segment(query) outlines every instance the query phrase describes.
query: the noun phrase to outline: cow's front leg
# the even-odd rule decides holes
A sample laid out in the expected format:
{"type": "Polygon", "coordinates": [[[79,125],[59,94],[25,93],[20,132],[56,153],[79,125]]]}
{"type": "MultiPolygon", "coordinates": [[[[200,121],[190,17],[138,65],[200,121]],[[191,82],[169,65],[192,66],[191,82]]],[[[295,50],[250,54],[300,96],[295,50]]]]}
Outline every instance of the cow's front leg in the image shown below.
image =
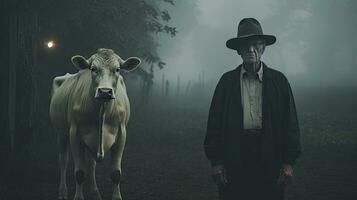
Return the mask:
{"type": "Polygon", "coordinates": [[[75,174],[76,186],[76,190],[74,198],[74,200],[84,200],[83,191],[83,184],[85,180],[86,176],[85,163],[85,155],[84,146],[81,144],[80,139],[79,133],[77,131],[77,126],[74,124],[72,124],[70,130],[70,141],[71,149],[75,167],[74,176],[75,174]]]}
{"type": "Polygon", "coordinates": [[[89,168],[88,172],[90,183],[89,194],[92,198],[90,199],[98,200],[102,200],[101,196],[98,189],[96,182],[95,172],[96,166],[96,162],[92,155],[88,155],[89,161],[89,168]]]}
{"type": "Polygon", "coordinates": [[[112,166],[111,179],[114,185],[114,189],[112,197],[112,200],[122,200],[120,189],[121,168],[121,161],[125,144],[126,138],[126,129],[124,125],[123,124],[118,132],[118,137],[111,149],[111,156],[112,166]]]}

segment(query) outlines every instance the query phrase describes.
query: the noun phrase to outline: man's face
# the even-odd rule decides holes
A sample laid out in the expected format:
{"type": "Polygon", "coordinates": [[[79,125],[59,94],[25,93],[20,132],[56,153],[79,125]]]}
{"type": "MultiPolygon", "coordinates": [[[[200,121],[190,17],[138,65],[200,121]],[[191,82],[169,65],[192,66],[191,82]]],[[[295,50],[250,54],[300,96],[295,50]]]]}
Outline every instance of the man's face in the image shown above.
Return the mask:
{"type": "Polygon", "coordinates": [[[251,39],[241,44],[237,50],[238,54],[241,55],[242,59],[243,59],[244,63],[250,64],[259,63],[261,57],[264,52],[265,48],[265,43],[263,40],[257,39],[251,39]]]}

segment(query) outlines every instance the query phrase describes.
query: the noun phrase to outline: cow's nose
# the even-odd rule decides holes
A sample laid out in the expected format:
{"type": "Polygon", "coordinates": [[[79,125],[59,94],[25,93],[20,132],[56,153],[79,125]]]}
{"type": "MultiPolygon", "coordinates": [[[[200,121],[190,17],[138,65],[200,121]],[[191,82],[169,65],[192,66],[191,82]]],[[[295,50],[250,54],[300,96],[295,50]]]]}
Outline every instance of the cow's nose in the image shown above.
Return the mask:
{"type": "Polygon", "coordinates": [[[104,94],[112,95],[112,89],[110,88],[98,88],[100,94],[106,93],[104,94]]]}
{"type": "Polygon", "coordinates": [[[98,94],[97,98],[102,99],[113,99],[114,97],[113,93],[113,89],[109,88],[98,88],[98,94]]]}

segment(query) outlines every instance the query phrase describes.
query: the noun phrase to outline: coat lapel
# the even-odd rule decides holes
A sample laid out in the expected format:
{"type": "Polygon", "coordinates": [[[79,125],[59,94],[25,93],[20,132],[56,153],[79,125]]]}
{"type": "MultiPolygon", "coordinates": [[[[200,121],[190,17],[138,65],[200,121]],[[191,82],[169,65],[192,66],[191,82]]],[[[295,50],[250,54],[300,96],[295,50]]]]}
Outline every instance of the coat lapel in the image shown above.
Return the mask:
{"type": "Polygon", "coordinates": [[[263,63],[263,92],[262,90],[263,101],[262,105],[263,113],[262,126],[264,130],[266,130],[270,128],[266,126],[269,124],[267,121],[269,118],[270,111],[269,110],[270,101],[269,88],[271,85],[272,77],[271,70],[267,67],[265,63],[263,63]]]}
{"type": "Polygon", "coordinates": [[[242,67],[242,65],[239,65],[236,69],[236,73],[233,85],[234,85],[234,92],[235,90],[234,94],[236,94],[235,99],[237,103],[238,101],[240,106],[242,109],[241,98],[241,86],[240,75],[242,67]]]}
{"type": "Polygon", "coordinates": [[[262,122],[263,136],[263,140],[262,145],[263,155],[262,155],[264,160],[271,158],[273,153],[271,150],[271,144],[273,143],[271,122],[272,118],[272,114],[273,110],[271,110],[271,106],[272,100],[271,98],[273,94],[272,93],[272,74],[271,70],[263,63],[263,95],[263,101],[262,106],[263,111],[262,122]]]}

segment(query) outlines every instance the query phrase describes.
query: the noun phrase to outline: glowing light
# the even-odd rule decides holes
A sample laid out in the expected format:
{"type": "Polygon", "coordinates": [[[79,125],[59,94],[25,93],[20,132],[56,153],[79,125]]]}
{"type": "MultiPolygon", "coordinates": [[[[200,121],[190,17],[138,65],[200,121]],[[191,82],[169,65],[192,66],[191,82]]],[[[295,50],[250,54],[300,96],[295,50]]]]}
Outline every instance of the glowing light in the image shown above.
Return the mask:
{"type": "Polygon", "coordinates": [[[55,45],[54,41],[48,41],[46,44],[47,48],[53,48],[55,45]]]}

